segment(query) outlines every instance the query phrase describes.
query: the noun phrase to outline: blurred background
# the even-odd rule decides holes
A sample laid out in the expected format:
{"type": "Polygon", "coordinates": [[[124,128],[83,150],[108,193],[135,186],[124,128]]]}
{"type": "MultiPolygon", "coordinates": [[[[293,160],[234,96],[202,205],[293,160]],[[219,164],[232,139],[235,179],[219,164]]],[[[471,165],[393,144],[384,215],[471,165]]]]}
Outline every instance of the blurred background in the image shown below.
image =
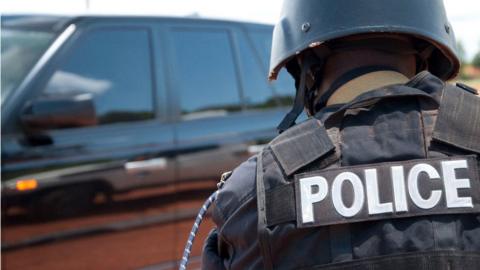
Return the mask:
{"type": "MultiPolygon", "coordinates": [[[[272,28],[279,15],[281,0],[242,0],[2,0],[1,6],[2,187],[1,260],[4,269],[176,269],[197,210],[214,190],[222,172],[230,170],[257,152],[276,135],[275,127],[288,110],[294,96],[294,82],[283,72],[274,84],[267,81],[272,28]]],[[[446,0],[447,11],[458,40],[458,52],[463,64],[458,80],[480,89],[480,2],[468,0],[446,0]]],[[[201,227],[192,256],[192,270],[199,266],[202,242],[214,224],[208,218],[201,227]]]]}
{"type": "MultiPolygon", "coordinates": [[[[105,15],[120,14],[162,16],[192,16],[263,23],[268,24],[274,24],[278,18],[282,0],[266,0],[262,1],[248,0],[241,1],[223,0],[183,0],[179,1],[171,0],[120,0],[116,1],[108,0],[71,0],[67,1],[59,0],[44,0],[40,1],[30,0],[2,0],[2,7],[3,13],[25,14],[50,14],[71,15],[88,14],[105,15]]],[[[448,15],[455,31],[459,45],[459,53],[466,67],[474,64],[479,68],[480,50],[480,5],[479,1],[463,0],[444,0],[448,15]]],[[[479,76],[470,66],[463,70],[467,75],[461,75],[463,79],[479,76]]]]}

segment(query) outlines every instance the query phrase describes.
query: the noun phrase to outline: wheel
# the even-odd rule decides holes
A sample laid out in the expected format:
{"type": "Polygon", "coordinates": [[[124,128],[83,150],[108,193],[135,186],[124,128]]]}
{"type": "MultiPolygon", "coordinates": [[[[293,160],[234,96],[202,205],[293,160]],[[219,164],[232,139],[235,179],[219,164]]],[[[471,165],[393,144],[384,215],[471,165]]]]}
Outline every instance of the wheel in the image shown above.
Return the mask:
{"type": "Polygon", "coordinates": [[[61,188],[57,188],[46,192],[40,195],[32,201],[30,209],[31,213],[34,216],[42,219],[70,217],[84,213],[92,207],[95,194],[94,188],[90,186],[82,186],[73,186],[61,188]]]}

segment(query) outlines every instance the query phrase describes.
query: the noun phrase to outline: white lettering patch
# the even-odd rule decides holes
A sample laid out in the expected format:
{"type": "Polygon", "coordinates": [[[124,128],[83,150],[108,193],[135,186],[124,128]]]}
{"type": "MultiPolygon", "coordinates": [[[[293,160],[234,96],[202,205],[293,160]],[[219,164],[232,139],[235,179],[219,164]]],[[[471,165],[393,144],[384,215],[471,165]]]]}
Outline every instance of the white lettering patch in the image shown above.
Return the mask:
{"type": "Polygon", "coordinates": [[[480,213],[480,187],[476,156],[457,157],[407,161],[337,168],[295,175],[297,222],[298,227],[320,226],[325,225],[391,218],[430,215],[461,213],[480,213]]]}

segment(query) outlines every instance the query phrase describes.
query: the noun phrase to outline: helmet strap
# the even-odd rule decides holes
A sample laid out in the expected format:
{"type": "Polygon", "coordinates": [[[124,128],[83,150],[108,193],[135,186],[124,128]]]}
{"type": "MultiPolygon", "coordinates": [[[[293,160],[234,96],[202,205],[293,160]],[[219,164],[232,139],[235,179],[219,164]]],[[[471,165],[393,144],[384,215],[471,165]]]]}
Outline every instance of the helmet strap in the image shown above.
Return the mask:
{"type": "Polygon", "coordinates": [[[294,103],[292,108],[277,127],[278,132],[281,133],[294,125],[296,120],[303,110],[305,106],[306,97],[307,89],[306,81],[308,72],[309,72],[311,67],[315,64],[315,57],[312,55],[307,55],[302,57],[301,70],[300,76],[295,98],[294,103]]]}
{"type": "Polygon", "coordinates": [[[430,45],[428,46],[422,50],[416,53],[417,59],[417,73],[423,70],[428,69],[428,61],[430,57],[435,49],[435,47],[430,45]]]}

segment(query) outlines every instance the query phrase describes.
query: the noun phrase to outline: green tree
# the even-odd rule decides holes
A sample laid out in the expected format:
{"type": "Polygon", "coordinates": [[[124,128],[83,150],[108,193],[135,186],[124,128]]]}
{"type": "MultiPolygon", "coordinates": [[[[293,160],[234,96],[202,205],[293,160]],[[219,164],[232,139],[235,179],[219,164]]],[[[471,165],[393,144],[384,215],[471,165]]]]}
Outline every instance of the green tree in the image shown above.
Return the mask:
{"type": "Polygon", "coordinates": [[[472,61],[472,65],[477,68],[480,68],[480,51],[476,53],[472,61]]]}
{"type": "Polygon", "coordinates": [[[461,80],[467,80],[471,79],[465,72],[465,67],[469,65],[466,54],[466,51],[462,41],[461,40],[457,40],[456,47],[456,51],[459,58],[461,64],[458,78],[461,80]]]}
{"type": "Polygon", "coordinates": [[[456,46],[457,52],[457,54],[459,58],[462,65],[469,64],[466,62],[468,62],[466,58],[466,51],[462,41],[461,40],[457,40],[456,46]]]}

